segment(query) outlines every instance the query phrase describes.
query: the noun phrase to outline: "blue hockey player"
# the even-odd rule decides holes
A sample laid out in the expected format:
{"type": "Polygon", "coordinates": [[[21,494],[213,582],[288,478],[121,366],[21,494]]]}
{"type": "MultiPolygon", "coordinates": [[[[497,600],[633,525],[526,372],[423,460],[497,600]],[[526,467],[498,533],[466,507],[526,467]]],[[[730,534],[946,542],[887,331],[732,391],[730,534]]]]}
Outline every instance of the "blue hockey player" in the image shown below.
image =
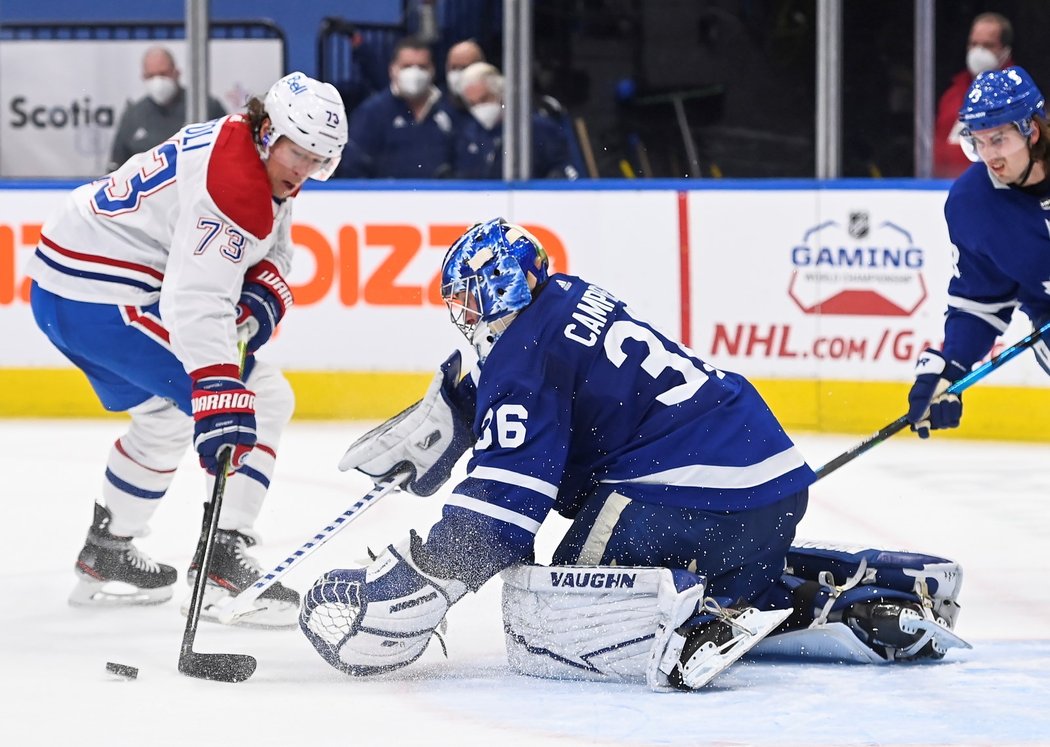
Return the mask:
{"type": "MultiPolygon", "coordinates": [[[[542,676],[628,679],[642,677],[653,687],[699,688],[798,610],[794,628],[840,620],[860,631],[885,660],[944,653],[933,639],[938,625],[915,594],[901,593],[897,604],[869,588],[843,596],[842,590],[874,578],[865,568],[881,563],[909,592],[934,559],[790,548],[816,476],[753,386],[740,375],[716,369],[633,313],[613,294],[576,276],[551,274],[540,242],[519,226],[497,219],[472,227],[447,251],[442,270],[442,293],[455,323],[478,353],[479,365],[461,380],[459,353],[446,360],[423,400],[352,444],[340,464],[381,480],[394,476],[410,492],[428,496],[439,488],[462,453],[473,445],[467,477],[455,487],[425,541],[417,534],[381,553],[368,568],[330,571],[317,582],[305,599],[299,625],[323,657],[336,667],[359,676],[406,666],[422,654],[450,606],[503,570],[505,631],[512,663],[523,672],[542,676]],[[548,567],[532,565],[535,534],[552,509],[572,521],[548,567]],[[802,572],[784,578],[789,551],[802,572]],[[909,577],[900,567],[919,568],[909,577]]],[[[927,585],[954,602],[952,585],[931,577],[927,585]]]]}
{"type": "MultiPolygon", "coordinates": [[[[1048,231],[1050,138],[1042,94],[1025,69],[1015,66],[980,74],[972,83],[959,114],[963,149],[975,163],[952,185],[945,206],[945,215],[954,251],[954,270],[948,286],[949,300],[942,351],[926,349],[917,362],[915,381],[910,391],[908,419],[919,436],[927,439],[930,430],[958,427],[962,412],[961,396],[945,392],[952,382],[966,375],[991,350],[996,338],[1006,330],[1015,309],[1020,308],[1038,329],[1050,319],[1050,235],[1048,231]]],[[[1050,351],[1042,340],[1034,348],[1038,362],[1050,374],[1050,351]]]]}

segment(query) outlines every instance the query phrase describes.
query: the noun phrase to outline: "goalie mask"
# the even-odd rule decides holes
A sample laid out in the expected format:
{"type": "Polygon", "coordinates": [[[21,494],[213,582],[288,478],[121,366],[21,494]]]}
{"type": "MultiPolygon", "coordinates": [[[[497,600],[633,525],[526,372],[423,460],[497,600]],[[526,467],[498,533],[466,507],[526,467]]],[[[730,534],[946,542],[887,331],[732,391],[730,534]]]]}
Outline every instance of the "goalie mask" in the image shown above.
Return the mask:
{"type": "Polygon", "coordinates": [[[309,176],[324,182],[335,172],[348,138],[347,117],[341,97],[334,86],[313,79],[300,72],[294,72],[277,81],[266,95],[264,106],[271,123],[272,133],[262,143],[261,155],[265,159],[269,158],[271,148],[281,136],[286,137],[298,146],[325,160],[309,176]]]}
{"type": "Polygon", "coordinates": [[[1033,115],[1045,118],[1044,97],[1028,73],[1018,65],[1001,70],[983,72],[973,81],[960,110],[958,120],[963,129],[960,134],[960,143],[966,156],[973,162],[981,161],[979,147],[1008,148],[1010,143],[994,142],[986,143],[977,133],[1010,124],[1014,125],[1021,136],[1020,146],[1027,146],[1033,127],[1033,115]]]}
{"type": "Polygon", "coordinates": [[[531,303],[534,289],[543,285],[549,278],[548,257],[539,241],[522,227],[498,218],[474,225],[449,248],[442,265],[442,296],[449,310],[453,322],[473,345],[482,364],[491,348],[520,311],[531,303]]]}

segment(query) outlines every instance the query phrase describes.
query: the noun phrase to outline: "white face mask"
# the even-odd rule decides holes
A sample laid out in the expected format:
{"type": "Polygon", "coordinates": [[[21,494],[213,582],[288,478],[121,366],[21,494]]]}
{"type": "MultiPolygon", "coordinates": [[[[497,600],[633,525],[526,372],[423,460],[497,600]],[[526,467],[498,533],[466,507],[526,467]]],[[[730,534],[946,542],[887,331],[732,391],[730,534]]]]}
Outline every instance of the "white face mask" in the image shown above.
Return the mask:
{"type": "Polygon", "coordinates": [[[410,66],[398,70],[396,80],[398,91],[401,95],[410,98],[414,98],[425,92],[431,83],[432,77],[430,71],[418,66],[410,66]]]}
{"type": "Polygon", "coordinates": [[[497,102],[485,102],[470,107],[470,112],[475,119],[486,129],[492,129],[502,119],[502,105],[497,102]]]}
{"type": "Polygon", "coordinates": [[[454,94],[458,96],[462,95],[463,74],[463,70],[451,70],[446,73],[446,78],[449,90],[454,94]]]}
{"type": "Polygon", "coordinates": [[[148,96],[157,104],[163,106],[170,102],[174,97],[177,91],[178,86],[174,79],[161,75],[156,75],[145,80],[145,88],[148,96]]]}
{"type": "Polygon", "coordinates": [[[995,53],[983,47],[976,46],[969,49],[967,53],[966,63],[969,70],[975,77],[981,73],[999,68],[1001,61],[995,53]]]}

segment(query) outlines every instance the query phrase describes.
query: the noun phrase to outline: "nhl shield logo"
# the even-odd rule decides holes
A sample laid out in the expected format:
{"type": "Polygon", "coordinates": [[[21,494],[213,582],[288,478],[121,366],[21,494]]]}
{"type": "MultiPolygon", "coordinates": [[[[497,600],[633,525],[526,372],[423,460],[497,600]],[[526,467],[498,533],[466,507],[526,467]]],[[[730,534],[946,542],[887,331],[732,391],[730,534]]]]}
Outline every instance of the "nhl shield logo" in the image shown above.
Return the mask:
{"type": "Polygon", "coordinates": [[[869,216],[867,212],[853,212],[849,214],[849,219],[847,229],[849,236],[856,239],[860,239],[866,237],[869,232],[869,216]]]}

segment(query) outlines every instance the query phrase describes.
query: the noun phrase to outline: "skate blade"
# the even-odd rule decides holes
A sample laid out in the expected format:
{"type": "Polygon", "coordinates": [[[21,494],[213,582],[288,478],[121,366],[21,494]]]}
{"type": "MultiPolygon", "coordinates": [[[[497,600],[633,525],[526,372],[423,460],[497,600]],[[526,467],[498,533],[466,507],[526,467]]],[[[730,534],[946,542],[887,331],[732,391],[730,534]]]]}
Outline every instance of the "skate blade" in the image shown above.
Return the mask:
{"type": "Polygon", "coordinates": [[[932,638],[936,648],[943,652],[951,648],[957,648],[972,649],[972,645],[957,635],[949,628],[934,620],[919,617],[917,613],[912,612],[908,614],[901,613],[900,626],[902,631],[909,634],[913,634],[921,630],[925,637],[932,638]]]}
{"type": "Polygon", "coordinates": [[[734,663],[791,615],[793,609],[765,611],[749,608],[733,620],[748,631],[735,629],[737,634],[730,640],[720,646],[710,642],[703,645],[682,666],[682,683],[690,689],[697,689],[704,686],[716,676],[734,663]]]}
{"type": "Polygon", "coordinates": [[[167,586],[149,589],[140,588],[120,581],[103,581],[81,577],[68,598],[70,606],[104,608],[113,607],[148,606],[164,603],[173,597],[173,586],[167,586]]]}
{"type": "MultiPolygon", "coordinates": [[[[261,598],[256,600],[252,608],[236,615],[230,620],[219,617],[231,596],[227,590],[209,583],[205,589],[204,600],[199,619],[210,622],[248,628],[267,629],[288,629],[298,627],[299,607],[290,603],[261,598]]],[[[191,600],[187,598],[180,607],[180,611],[183,616],[187,616],[191,600]]]]}

